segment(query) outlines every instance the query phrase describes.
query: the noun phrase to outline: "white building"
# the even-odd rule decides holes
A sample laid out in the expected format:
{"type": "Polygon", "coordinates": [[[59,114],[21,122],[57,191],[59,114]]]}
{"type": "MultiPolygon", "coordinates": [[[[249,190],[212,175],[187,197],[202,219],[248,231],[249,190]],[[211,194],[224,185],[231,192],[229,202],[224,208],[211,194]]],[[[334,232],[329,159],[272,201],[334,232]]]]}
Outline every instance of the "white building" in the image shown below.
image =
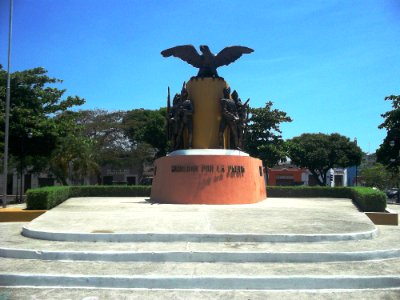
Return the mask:
{"type": "Polygon", "coordinates": [[[328,176],[327,185],[333,187],[348,186],[347,177],[347,169],[345,168],[332,168],[328,171],[327,176],[328,176]]]}

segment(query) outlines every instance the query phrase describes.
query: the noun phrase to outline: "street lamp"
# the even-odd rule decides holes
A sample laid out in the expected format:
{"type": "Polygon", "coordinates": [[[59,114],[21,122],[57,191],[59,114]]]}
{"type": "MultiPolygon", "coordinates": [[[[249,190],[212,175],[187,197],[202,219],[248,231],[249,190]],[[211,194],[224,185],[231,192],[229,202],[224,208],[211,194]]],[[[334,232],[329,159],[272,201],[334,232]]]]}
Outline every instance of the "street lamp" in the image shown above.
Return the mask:
{"type": "MultiPolygon", "coordinates": [[[[397,199],[396,203],[400,203],[400,187],[399,178],[397,178],[396,182],[397,188],[397,199]]],[[[391,140],[389,143],[390,147],[392,147],[394,149],[395,144],[396,146],[396,142],[395,140],[391,140]]],[[[399,157],[399,153],[398,152],[396,158],[389,159],[391,163],[395,163],[396,161],[399,157]]],[[[396,172],[397,176],[399,176],[399,168],[400,167],[396,166],[396,172]]]]}
{"type": "Polygon", "coordinates": [[[12,30],[12,20],[13,2],[14,1],[10,0],[9,18],[8,51],[8,55],[7,78],[6,96],[5,115],[5,119],[4,148],[4,152],[3,161],[4,159],[3,168],[3,192],[2,207],[6,209],[7,203],[7,187],[8,165],[8,158],[9,136],[9,126],[10,104],[10,84],[11,80],[10,76],[11,60],[11,52],[12,30]]]}
{"type": "MultiPolygon", "coordinates": [[[[355,169],[356,173],[355,180],[355,186],[358,186],[358,164],[356,164],[355,169]]],[[[357,138],[354,138],[354,143],[357,147],[358,141],[357,143],[357,138]]]]}
{"type": "Polygon", "coordinates": [[[21,151],[20,164],[19,177],[20,181],[19,188],[19,196],[17,193],[17,202],[22,203],[23,203],[23,195],[24,191],[23,184],[24,183],[23,174],[25,162],[25,142],[33,137],[33,135],[31,131],[28,131],[27,134],[25,131],[21,138],[21,151]]]}

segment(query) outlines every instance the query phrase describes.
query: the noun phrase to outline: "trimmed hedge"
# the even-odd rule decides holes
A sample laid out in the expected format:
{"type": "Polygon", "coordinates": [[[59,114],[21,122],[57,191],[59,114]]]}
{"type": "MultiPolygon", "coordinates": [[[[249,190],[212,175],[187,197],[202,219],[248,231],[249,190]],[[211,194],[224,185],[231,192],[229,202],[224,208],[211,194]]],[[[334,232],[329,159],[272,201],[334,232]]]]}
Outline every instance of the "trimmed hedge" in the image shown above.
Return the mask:
{"type": "Polygon", "coordinates": [[[336,188],[317,186],[267,186],[267,193],[268,197],[293,197],[297,198],[306,197],[317,197],[340,198],[352,198],[351,190],[347,187],[334,187],[336,188]]]}
{"type": "Polygon", "coordinates": [[[364,187],[354,187],[356,188],[351,188],[352,192],[352,199],[361,211],[376,212],[381,212],[385,211],[386,207],[386,203],[387,197],[385,193],[381,191],[372,188],[364,187]]]}
{"type": "Polygon", "coordinates": [[[71,186],[71,193],[70,197],[145,197],[150,196],[151,190],[151,186],[142,186],[136,185],[138,186],[71,186]]]}
{"type": "Polygon", "coordinates": [[[339,198],[347,198],[352,199],[355,204],[361,211],[376,212],[381,212],[385,211],[386,205],[386,194],[381,191],[366,187],[333,187],[335,188],[317,186],[313,187],[305,186],[271,186],[267,187],[267,197],[316,197],[339,198]]]}
{"type": "Polygon", "coordinates": [[[35,189],[31,189],[27,191],[27,210],[45,210],[50,209],[70,198],[71,187],[67,186],[56,186],[52,187],[46,187],[35,189]]]}
{"type": "MultiPolygon", "coordinates": [[[[35,189],[31,189],[27,191],[27,209],[32,210],[51,209],[71,197],[149,197],[151,192],[151,186],[54,186],[35,189]]],[[[370,188],[362,187],[337,187],[333,188],[316,186],[317,187],[293,186],[275,186],[266,188],[268,197],[315,197],[338,198],[347,198],[352,199],[355,204],[361,211],[380,212],[385,211],[386,205],[386,195],[381,191],[370,188]]]]}
{"type": "Polygon", "coordinates": [[[150,196],[151,190],[151,186],[54,186],[27,190],[27,210],[50,209],[72,197],[145,197],[150,196]]]}

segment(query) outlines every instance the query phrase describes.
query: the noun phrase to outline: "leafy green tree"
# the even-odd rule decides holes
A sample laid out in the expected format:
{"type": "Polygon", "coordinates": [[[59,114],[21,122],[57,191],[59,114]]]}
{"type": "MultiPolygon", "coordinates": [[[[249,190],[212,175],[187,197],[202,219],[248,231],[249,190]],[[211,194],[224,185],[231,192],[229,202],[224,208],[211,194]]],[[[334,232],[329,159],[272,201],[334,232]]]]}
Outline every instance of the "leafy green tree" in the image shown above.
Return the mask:
{"type": "Polygon", "coordinates": [[[400,96],[393,95],[385,97],[386,101],[392,101],[392,110],[388,111],[381,115],[385,120],[379,127],[381,129],[386,129],[387,134],[383,142],[379,148],[376,152],[377,156],[377,161],[385,165],[392,174],[394,178],[394,183],[399,187],[400,180],[399,176],[400,160],[400,96]]]}
{"type": "Polygon", "coordinates": [[[145,143],[153,147],[157,152],[156,156],[159,157],[163,156],[167,153],[168,145],[168,141],[166,131],[166,108],[161,108],[158,110],[154,110],[136,109],[128,111],[123,121],[123,125],[127,135],[131,142],[136,145],[141,143],[145,143]]]}
{"type": "MultiPolygon", "coordinates": [[[[49,158],[56,147],[58,138],[65,136],[66,125],[61,126],[59,121],[56,116],[66,111],[71,107],[83,104],[84,100],[78,96],[73,97],[69,96],[62,100],[65,90],[56,88],[50,85],[59,84],[63,81],[48,76],[46,70],[40,67],[11,74],[11,95],[10,118],[9,145],[9,150],[11,158],[20,164],[18,168],[22,170],[27,165],[33,165],[36,169],[40,169],[44,167],[43,163],[49,158]]],[[[6,93],[6,84],[7,72],[0,67],[0,107],[1,105],[0,118],[1,123],[0,135],[4,136],[4,112],[6,93]]]]}
{"type": "Polygon", "coordinates": [[[362,179],[364,185],[371,187],[376,187],[382,190],[383,190],[392,186],[392,180],[393,182],[392,174],[381,164],[378,163],[370,167],[360,169],[360,175],[362,179]]]}
{"type": "Polygon", "coordinates": [[[67,179],[69,179],[75,183],[81,183],[86,176],[95,175],[99,175],[100,169],[94,158],[94,154],[92,142],[91,140],[79,135],[71,134],[60,139],[58,146],[54,152],[50,161],[50,170],[63,185],[67,185],[67,179]]]}
{"type": "Polygon", "coordinates": [[[96,150],[94,147],[94,141],[84,135],[83,131],[84,127],[78,122],[79,113],[70,111],[66,111],[55,118],[62,134],[58,139],[56,148],[52,153],[49,166],[49,170],[63,185],[67,185],[67,178],[74,183],[82,183],[85,177],[95,175],[99,175],[100,169],[95,158],[96,156],[96,150]]]}
{"type": "Polygon", "coordinates": [[[305,133],[288,141],[289,151],[289,156],[294,164],[300,167],[307,168],[315,177],[320,185],[323,186],[327,184],[327,173],[331,168],[338,167],[344,168],[361,164],[362,152],[356,143],[350,141],[348,138],[337,133],[330,134],[330,135],[319,133],[313,134],[309,133],[305,133]]]}
{"type": "Polygon", "coordinates": [[[281,135],[282,132],[279,125],[284,122],[292,122],[292,119],[284,112],[277,109],[272,109],[273,102],[270,101],[266,103],[265,107],[259,108],[250,108],[249,122],[246,131],[244,141],[244,150],[248,152],[251,156],[256,157],[262,160],[265,166],[271,167],[275,165],[280,161],[285,159],[287,155],[286,147],[281,135]]]}

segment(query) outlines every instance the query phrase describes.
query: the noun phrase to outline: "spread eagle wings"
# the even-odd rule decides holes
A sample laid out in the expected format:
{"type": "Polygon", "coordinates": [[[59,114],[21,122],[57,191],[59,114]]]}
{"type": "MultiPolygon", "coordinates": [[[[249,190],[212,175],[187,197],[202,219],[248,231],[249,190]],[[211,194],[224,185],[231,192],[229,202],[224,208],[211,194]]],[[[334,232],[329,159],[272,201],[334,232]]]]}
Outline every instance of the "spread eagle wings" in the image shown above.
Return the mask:
{"type": "Polygon", "coordinates": [[[167,49],[161,52],[162,56],[167,57],[173,56],[181,59],[188,63],[197,68],[200,68],[202,65],[202,61],[201,56],[197,51],[193,45],[181,45],[183,46],[178,46],[167,49]]]}
{"type": "MultiPolygon", "coordinates": [[[[181,45],[183,46],[178,46],[167,49],[161,52],[164,57],[168,57],[172,56],[177,57],[197,68],[201,68],[203,66],[203,62],[202,57],[197,51],[193,45],[181,45]]],[[[221,51],[215,56],[215,67],[219,67],[221,66],[228,65],[233,62],[240,58],[243,54],[247,54],[253,52],[254,50],[250,48],[242,46],[230,46],[225,48],[221,51]]]]}
{"type": "Polygon", "coordinates": [[[219,52],[216,56],[216,67],[227,65],[235,61],[243,55],[241,54],[248,54],[253,52],[254,50],[250,48],[242,46],[231,46],[225,48],[219,52]]]}

